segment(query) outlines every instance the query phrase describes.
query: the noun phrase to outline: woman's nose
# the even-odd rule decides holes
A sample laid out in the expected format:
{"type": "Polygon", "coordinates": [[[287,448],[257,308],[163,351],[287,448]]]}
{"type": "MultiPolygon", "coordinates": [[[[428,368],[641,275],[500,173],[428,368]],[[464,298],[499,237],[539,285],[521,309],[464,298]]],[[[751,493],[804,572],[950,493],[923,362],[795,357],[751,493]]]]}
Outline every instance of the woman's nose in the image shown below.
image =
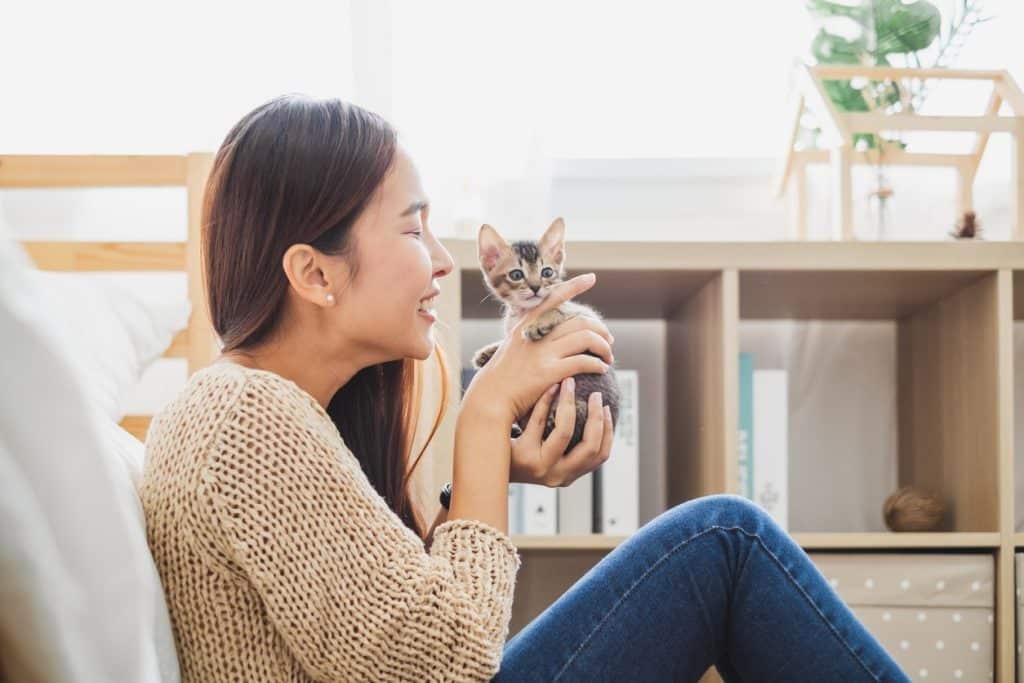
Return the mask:
{"type": "Polygon", "coordinates": [[[442,277],[448,274],[453,270],[454,264],[453,260],[450,254],[440,241],[434,237],[434,248],[432,251],[432,257],[434,272],[434,277],[442,277]]]}

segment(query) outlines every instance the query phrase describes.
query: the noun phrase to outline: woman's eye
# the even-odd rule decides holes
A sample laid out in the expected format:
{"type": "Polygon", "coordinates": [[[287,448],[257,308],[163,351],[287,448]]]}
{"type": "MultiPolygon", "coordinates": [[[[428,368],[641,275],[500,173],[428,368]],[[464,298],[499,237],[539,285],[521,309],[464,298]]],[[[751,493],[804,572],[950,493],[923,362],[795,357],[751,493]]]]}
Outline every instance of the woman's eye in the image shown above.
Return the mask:
{"type": "Polygon", "coordinates": [[[524,275],[523,271],[519,269],[514,269],[509,272],[508,276],[511,280],[516,281],[523,279],[524,275]]]}
{"type": "Polygon", "coordinates": [[[554,270],[550,267],[543,267],[541,275],[545,278],[550,278],[554,276],[554,270]]]}
{"type": "Polygon", "coordinates": [[[414,231],[407,234],[410,234],[415,235],[418,237],[422,237],[423,232],[421,231],[414,231]]]}

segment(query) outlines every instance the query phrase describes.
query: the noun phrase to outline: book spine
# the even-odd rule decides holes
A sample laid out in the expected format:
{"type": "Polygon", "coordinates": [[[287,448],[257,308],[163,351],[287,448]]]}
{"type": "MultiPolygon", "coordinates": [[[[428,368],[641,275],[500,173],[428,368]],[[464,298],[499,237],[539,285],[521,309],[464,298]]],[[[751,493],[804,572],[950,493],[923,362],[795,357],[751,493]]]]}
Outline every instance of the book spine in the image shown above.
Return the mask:
{"type": "Polygon", "coordinates": [[[787,375],[785,370],[755,370],[753,374],[753,428],[757,440],[754,455],[756,459],[754,485],[755,502],[771,514],[782,528],[788,530],[788,406],[787,375]]]}
{"type": "Polygon", "coordinates": [[[588,473],[579,477],[568,486],[557,489],[558,529],[558,534],[584,535],[592,533],[593,483],[593,473],[588,473]]]}
{"type": "Polygon", "coordinates": [[[508,513],[509,527],[509,535],[523,534],[523,484],[519,483],[510,483],[509,488],[509,509],[508,513]]]}
{"type": "Polygon", "coordinates": [[[639,506],[638,475],[639,453],[638,440],[639,432],[638,409],[638,374],[636,370],[616,368],[615,372],[620,390],[620,402],[610,457],[601,467],[602,472],[601,483],[602,487],[601,498],[602,509],[600,533],[620,535],[627,535],[638,530],[638,510],[639,506]]]}
{"type": "Polygon", "coordinates": [[[523,502],[524,524],[523,533],[530,535],[553,535],[557,533],[557,496],[556,489],[539,484],[523,484],[523,502]]]}
{"type": "Polygon", "coordinates": [[[738,420],[739,424],[738,445],[738,494],[752,500],[754,499],[754,464],[755,460],[753,452],[754,444],[753,421],[753,371],[754,365],[752,353],[743,352],[739,353],[739,401],[738,420]]]}

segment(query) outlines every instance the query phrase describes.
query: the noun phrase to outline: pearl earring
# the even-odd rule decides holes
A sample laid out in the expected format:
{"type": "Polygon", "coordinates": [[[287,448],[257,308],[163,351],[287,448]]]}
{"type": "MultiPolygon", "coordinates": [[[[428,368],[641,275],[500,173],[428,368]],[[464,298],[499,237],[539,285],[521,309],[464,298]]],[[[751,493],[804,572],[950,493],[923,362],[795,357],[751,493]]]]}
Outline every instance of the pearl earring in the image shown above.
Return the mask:
{"type": "Polygon", "coordinates": [[[335,301],[333,294],[328,293],[326,296],[326,300],[329,305],[333,305],[335,301]]]}

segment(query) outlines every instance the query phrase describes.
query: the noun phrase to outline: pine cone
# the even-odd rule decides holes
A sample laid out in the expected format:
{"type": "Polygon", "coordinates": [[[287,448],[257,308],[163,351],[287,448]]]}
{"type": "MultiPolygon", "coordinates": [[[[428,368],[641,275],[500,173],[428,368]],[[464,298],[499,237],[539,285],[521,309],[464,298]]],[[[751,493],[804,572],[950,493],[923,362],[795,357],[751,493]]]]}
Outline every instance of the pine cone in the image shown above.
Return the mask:
{"type": "Polygon", "coordinates": [[[905,486],[892,493],[886,500],[883,507],[883,513],[886,526],[892,531],[929,531],[935,529],[941,521],[945,510],[945,506],[941,498],[934,494],[912,486],[905,486]]]}

